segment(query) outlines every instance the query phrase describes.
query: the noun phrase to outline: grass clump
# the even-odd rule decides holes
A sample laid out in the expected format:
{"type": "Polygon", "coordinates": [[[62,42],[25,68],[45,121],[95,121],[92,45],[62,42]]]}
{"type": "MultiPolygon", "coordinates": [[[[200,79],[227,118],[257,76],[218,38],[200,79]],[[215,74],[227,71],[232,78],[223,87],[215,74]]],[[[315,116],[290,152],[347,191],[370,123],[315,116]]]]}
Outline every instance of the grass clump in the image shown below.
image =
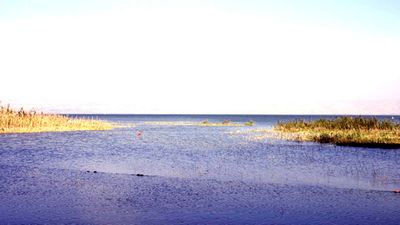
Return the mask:
{"type": "Polygon", "coordinates": [[[22,108],[18,111],[11,108],[9,105],[5,106],[0,106],[0,133],[19,133],[38,132],[61,131],[95,130],[108,130],[113,128],[113,125],[107,122],[98,120],[89,119],[85,119],[71,118],[66,116],[54,114],[50,114],[38,113],[35,110],[27,111],[22,108]]]}
{"type": "Polygon", "coordinates": [[[322,143],[330,143],[340,145],[372,147],[391,148],[400,148],[400,124],[389,120],[379,120],[374,117],[352,117],[346,116],[333,119],[321,119],[312,121],[298,120],[286,122],[279,122],[274,129],[279,132],[295,134],[296,135],[290,135],[291,139],[303,141],[314,141],[322,143]]]}
{"type": "Polygon", "coordinates": [[[246,122],[243,124],[246,126],[254,126],[255,122],[254,124],[254,121],[251,120],[246,122]]]}
{"type": "Polygon", "coordinates": [[[225,120],[222,122],[210,122],[207,120],[206,120],[202,122],[201,121],[200,126],[241,126],[241,124],[234,122],[233,122],[229,120],[225,120]]]}
{"type": "Polygon", "coordinates": [[[207,119],[203,121],[200,123],[203,125],[209,125],[210,123],[207,119]]]}
{"type": "Polygon", "coordinates": [[[224,124],[229,124],[233,121],[229,120],[225,120],[221,123],[224,124]]]}

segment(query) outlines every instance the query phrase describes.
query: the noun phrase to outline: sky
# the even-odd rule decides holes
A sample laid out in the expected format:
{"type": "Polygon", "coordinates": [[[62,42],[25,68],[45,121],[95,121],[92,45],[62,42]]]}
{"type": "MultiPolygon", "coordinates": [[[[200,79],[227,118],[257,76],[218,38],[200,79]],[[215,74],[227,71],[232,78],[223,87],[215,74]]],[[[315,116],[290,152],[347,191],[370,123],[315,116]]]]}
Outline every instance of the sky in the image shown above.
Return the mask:
{"type": "Polygon", "coordinates": [[[203,1],[103,0],[36,0],[0,0],[0,102],[16,107],[33,108],[50,112],[69,113],[208,114],[400,114],[400,2],[394,0],[312,1],[286,0],[281,1],[231,0],[203,1]]]}

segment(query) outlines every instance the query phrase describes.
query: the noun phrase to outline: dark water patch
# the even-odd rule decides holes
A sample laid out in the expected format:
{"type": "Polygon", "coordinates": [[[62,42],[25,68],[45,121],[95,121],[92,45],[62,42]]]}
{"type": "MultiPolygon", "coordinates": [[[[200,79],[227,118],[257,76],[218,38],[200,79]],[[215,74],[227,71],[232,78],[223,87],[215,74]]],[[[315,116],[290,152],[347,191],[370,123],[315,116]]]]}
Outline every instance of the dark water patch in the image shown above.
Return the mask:
{"type": "Polygon", "coordinates": [[[357,189],[335,188],[323,186],[272,184],[250,182],[171,178],[153,176],[145,179],[134,176],[119,174],[100,173],[96,174],[68,170],[2,166],[2,170],[12,176],[1,176],[0,180],[3,185],[0,190],[0,197],[4,200],[0,206],[2,214],[2,222],[11,224],[32,223],[44,223],[114,224],[257,224],[397,224],[400,218],[399,210],[400,204],[400,196],[388,192],[378,191],[369,191],[357,189]],[[15,204],[16,200],[25,204],[15,204]]]}
{"type": "Polygon", "coordinates": [[[337,143],[337,145],[342,146],[362,147],[367,148],[373,148],[390,149],[400,149],[400,144],[393,144],[375,143],[362,143],[352,142],[349,142],[345,143],[337,143]]]}

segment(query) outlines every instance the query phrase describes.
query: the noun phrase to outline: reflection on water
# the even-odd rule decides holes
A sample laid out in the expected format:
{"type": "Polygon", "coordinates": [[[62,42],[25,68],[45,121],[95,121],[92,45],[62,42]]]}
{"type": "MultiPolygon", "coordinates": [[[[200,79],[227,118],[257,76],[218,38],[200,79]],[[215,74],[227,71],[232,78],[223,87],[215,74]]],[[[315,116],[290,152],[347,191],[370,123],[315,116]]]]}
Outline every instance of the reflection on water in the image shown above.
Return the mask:
{"type": "MultiPolygon", "coordinates": [[[[145,121],[157,120],[178,121],[204,121],[205,116],[163,116],[104,116],[103,119],[125,123],[135,123],[136,127],[123,127],[108,131],[20,134],[0,135],[0,165],[19,165],[46,168],[72,169],[81,171],[94,170],[104,172],[128,174],[140,173],[159,176],[223,180],[227,181],[234,180],[267,183],[323,185],[371,190],[391,190],[400,187],[400,151],[336,146],[313,143],[300,143],[268,139],[256,141],[250,137],[251,133],[236,133],[232,131],[254,129],[247,127],[216,127],[151,125],[145,121]],[[141,131],[142,135],[138,137],[135,131],[141,131]]],[[[225,116],[230,120],[239,122],[255,120],[258,127],[270,127],[279,120],[293,119],[289,117],[259,116],[225,116]]],[[[206,116],[210,121],[223,121],[224,116],[206,116]]]]}

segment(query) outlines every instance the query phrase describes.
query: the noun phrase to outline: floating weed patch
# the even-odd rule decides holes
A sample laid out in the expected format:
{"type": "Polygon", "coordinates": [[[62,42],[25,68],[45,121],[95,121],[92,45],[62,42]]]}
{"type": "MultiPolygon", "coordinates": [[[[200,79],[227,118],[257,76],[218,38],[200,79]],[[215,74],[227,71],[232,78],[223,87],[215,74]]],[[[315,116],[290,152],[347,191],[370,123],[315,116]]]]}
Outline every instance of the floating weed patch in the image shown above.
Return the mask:
{"type": "Polygon", "coordinates": [[[145,124],[150,125],[171,126],[244,126],[244,124],[229,121],[217,122],[210,122],[207,120],[205,120],[200,122],[184,121],[149,121],[145,122],[145,124]]]}
{"type": "Polygon", "coordinates": [[[255,122],[251,120],[246,122],[243,124],[246,126],[254,126],[255,122]]]}

